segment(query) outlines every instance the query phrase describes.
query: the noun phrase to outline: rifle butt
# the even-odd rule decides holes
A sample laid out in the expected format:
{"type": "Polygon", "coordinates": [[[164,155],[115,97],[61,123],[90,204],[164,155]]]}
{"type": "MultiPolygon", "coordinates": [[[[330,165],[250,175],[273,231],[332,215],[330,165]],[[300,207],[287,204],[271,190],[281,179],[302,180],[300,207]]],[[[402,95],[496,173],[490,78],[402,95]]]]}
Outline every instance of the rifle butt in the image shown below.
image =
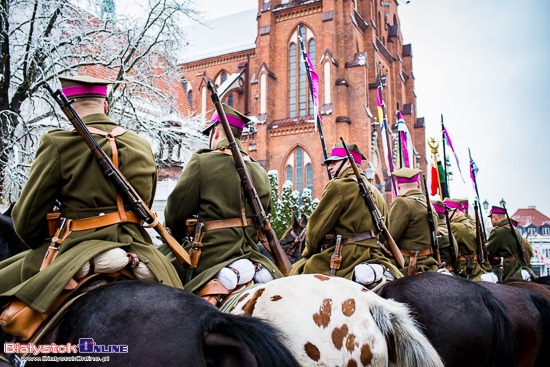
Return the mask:
{"type": "Polygon", "coordinates": [[[178,261],[183,265],[187,264],[189,265],[191,264],[191,260],[189,255],[184,249],[171,235],[162,224],[158,223],[153,227],[161,237],[166,243],[178,261]]]}

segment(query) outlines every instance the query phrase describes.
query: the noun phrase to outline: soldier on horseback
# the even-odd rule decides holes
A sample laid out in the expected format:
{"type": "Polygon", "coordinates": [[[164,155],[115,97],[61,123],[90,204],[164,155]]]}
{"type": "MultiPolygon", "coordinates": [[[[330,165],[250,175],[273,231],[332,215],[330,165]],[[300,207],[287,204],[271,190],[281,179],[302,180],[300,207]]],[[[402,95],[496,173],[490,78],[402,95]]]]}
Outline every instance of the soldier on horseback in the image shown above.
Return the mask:
{"type": "MultiPolygon", "coordinates": [[[[306,231],[306,247],[302,254],[303,258],[294,264],[290,275],[313,273],[331,274],[331,258],[335,250],[336,240],[340,235],[341,241],[341,260],[335,275],[351,279],[366,286],[372,286],[378,282],[384,277],[391,279],[402,277],[398,269],[381,251],[379,235],[375,230],[372,216],[363,198],[360,194],[359,187],[342,143],[335,143],[331,155],[325,162],[334,178],[326,184],[321,200],[309,219],[306,231]]],[[[374,193],[374,200],[382,215],[387,222],[387,205],[379,191],[371,185],[371,189],[374,193]]],[[[358,166],[362,159],[367,159],[356,144],[346,144],[358,166]]]]}
{"type": "MultiPolygon", "coordinates": [[[[210,149],[201,149],[193,155],[168,199],[165,211],[166,224],[171,230],[176,239],[181,240],[190,235],[194,236],[193,243],[188,242],[185,248],[191,250],[192,263],[189,269],[183,269],[178,264],[174,264],[180,273],[180,277],[185,280],[185,289],[194,292],[215,304],[237,287],[252,281],[265,283],[283,275],[266,256],[261,254],[257,245],[259,241],[250,206],[245,198],[233,157],[228,146],[228,140],[220,122],[220,117],[216,111],[211,119],[212,123],[202,132],[210,138],[210,149]]],[[[232,132],[238,145],[259,197],[266,212],[271,212],[271,189],[266,171],[244,151],[240,140],[244,126],[250,119],[224,103],[223,108],[232,132]]]]}
{"type": "Polygon", "coordinates": [[[491,222],[494,227],[489,236],[487,247],[489,254],[489,259],[492,265],[493,271],[498,274],[502,270],[503,280],[516,278],[528,280],[536,276],[529,267],[524,255],[520,254],[520,251],[526,251],[516,245],[516,240],[522,241],[523,238],[517,229],[513,228],[516,238],[514,238],[510,229],[510,223],[506,217],[505,209],[494,205],[490,211],[491,222]]]}
{"type": "MultiPolygon", "coordinates": [[[[43,135],[28,180],[12,213],[16,233],[30,249],[0,263],[0,305],[8,305],[0,317],[0,323],[6,332],[26,341],[54,309],[57,303],[90,276],[97,272],[112,273],[122,271],[129,265],[127,275],[182,288],[181,280],[169,261],[155,248],[140,219],[121,198],[114,186],[103,174],[102,170],[80,136],[74,131],[55,129],[43,135]],[[26,314],[23,320],[17,317],[26,314]]],[[[145,203],[152,203],[157,181],[156,165],[149,143],[138,135],[121,128],[107,116],[107,87],[111,82],[87,76],[59,78],[66,97],[75,99],[72,107],[82,119],[90,133],[95,135],[101,148],[111,155],[114,164],[118,165],[130,183],[134,184],[145,203]]]]}
{"type": "Polygon", "coordinates": [[[496,282],[496,275],[492,273],[488,265],[481,260],[478,255],[478,246],[483,244],[476,243],[476,235],[475,228],[465,216],[462,212],[462,205],[461,200],[453,199],[445,199],[444,204],[452,210],[452,215],[450,216],[452,233],[457,242],[459,251],[457,258],[460,272],[469,279],[476,281],[482,280],[492,282],[496,282]]]}
{"type": "MultiPolygon", "coordinates": [[[[421,272],[433,271],[437,271],[439,267],[437,259],[439,254],[433,252],[430,228],[427,218],[427,205],[432,205],[426,202],[425,196],[420,189],[420,181],[419,181],[421,170],[408,168],[402,168],[391,173],[396,179],[398,189],[402,194],[396,197],[392,204],[389,214],[389,229],[392,236],[404,257],[406,266],[400,271],[405,275],[410,275],[421,272]]],[[[434,209],[432,211],[433,222],[437,228],[438,219],[434,209]]]]}

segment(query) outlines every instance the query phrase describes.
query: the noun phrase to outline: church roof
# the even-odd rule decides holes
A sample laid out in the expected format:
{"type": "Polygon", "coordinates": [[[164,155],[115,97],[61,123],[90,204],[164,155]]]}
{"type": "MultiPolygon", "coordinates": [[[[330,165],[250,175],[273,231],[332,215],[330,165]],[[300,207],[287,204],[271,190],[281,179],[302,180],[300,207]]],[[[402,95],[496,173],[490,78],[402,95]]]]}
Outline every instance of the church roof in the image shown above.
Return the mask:
{"type": "Polygon", "coordinates": [[[188,44],[180,53],[178,62],[186,63],[207,58],[250,49],[255,48],[255,44],[258,31],[256,18],[257,14],[257,8],[229,15],[219,18],[206,21],[204,25],[198,24],[184,28],[186,40],[188,44]]]}
{"type": "Polygon", "coordinates": [[[541,213],[533,207],[530,207],[526,209],[518,209],[512,216],[512,218],[518,221],[520,226],[526,227],[532,224],[537,227],[541,226],[544,224],[550,224],[550,218],[545,215],[541,213]]]}

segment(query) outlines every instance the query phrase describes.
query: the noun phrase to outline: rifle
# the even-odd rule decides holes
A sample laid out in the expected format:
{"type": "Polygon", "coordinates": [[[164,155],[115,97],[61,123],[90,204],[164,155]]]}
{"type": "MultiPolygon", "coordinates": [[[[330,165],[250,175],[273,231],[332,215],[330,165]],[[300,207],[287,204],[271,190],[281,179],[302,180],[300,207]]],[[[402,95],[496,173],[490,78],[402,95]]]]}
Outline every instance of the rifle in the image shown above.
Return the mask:
{"type": "Polygon", "coordinates": [[[229,143],[228,146],[231,151],[237,171],[239,174],[244,193],[252,210],[254,222],[258,231],[259,238],[274,259],[279,270],[286,276],[290,272],[291,266],[290,262],[281,247],[274,231],[270,224],[269,219],[265,212],[239,149],[238,145],[231,130],[221,103],[213,85],[212,81],[208,81],[207,86],[211,93],[211,98],[215,106],[225,133],[229,143]],[[263,236],[264,232],[267,239],[263,236]]]}
{"type": "Polygon", "coordinates": [[[427,217],[430,231],[432,251],[438,263],[438,265],[441,264],[441,259],[439,251],[439,248],[437,240],[437,234],[434,221],[433,216],[432,206],[429,199],[429,195],[427,185],[426,178],[424,174],[422,174],[422,178],[423,186],[425,193],[427,212],[427,217]]]}
{"type": "Polygon", "coordinates": [[[482,239],[482,234],[480,222],[480,219],[478,211],[478,206],[477,201],[474,201],[475,218],[476,226],[476,237],[477,257],[478,257],[477,261],[480,267],[482,265],[484,261],[484,254],[483,247],[484,245],[482,239]]]}
{"type": "MultiPolygon", "coordinates": [[[[308,79],[310,90],[311,100],[315,105],[315,100],[312,81],[311,74],[308,61],[307,62],[305,47],[303,37],[298,33],[299,44],[306,72],[308,79]]],[[[317,114],[314,117],[316,126],[319,130],[319,133],[323,152],[324,160],[325,162],[328,157],[326,149],[325,141],[323,132],[318,113],[318,111],[313,112],[317,114]]],[[[329,180],[331,180],[332,176],[328,168],[328,165],[326,165],[329,180]]]]}
{"type": "Polygon", "coordinates": [[[519,258],[520,256],[520,260],[525,266],[526,264],[523,247],[517,236],[514,226],[511,221],[506,208],[504,204],[503,203],[503,208],[505,211],[506,217],[508,221],[511,232],[515,240],[518,252],[519,258]]]}
{"type": "Polygon", "coordinates": [[[454,269],[455,274],[459,275],[460,271],[458,265],[457,255],[455,251],[454,240],[453,233],[452,235],[451,223],[449,217],[449,213],[448,208],[444,203],[445,211],[445,217],[448,231],[449,245],[450,257],[453,269],[454,269]]]}
{"type": "Polygon", "coordinates": [[[190,258],[187,252],[183,248],[171,235],[168,231],[158,220],[156,216],[144,202],[139,195],[119,170],[115,167],[110,159],[101,148],[90,133],[81,119],[74,110],[71,105],[75,100],[69,101],[59,88],[55,93],[48,84],[44,82],[44,87],[54,99],[74,127],[76,131],[82,138],[88,146],[99,163],[106,177],[110,179],[124,200],[129,203],[135,213],[150,226],[154,228],[167,244],[177,259],[182,265],[185,263],[190,264],[190,258]]]}
{"type": "Polygon", "coordinates": [[[340,137],[347,155],[349,161],[357,179],[359,186],[361,195],[365,201],[377,230],[385,237],[390,247],[391,253],[401,269],[404,267],[404,260],[402,255],[385,224],[380,211],[376,205],[370,186],[366,185],[358,170],[357,166],[343,138],[340,137]]]}

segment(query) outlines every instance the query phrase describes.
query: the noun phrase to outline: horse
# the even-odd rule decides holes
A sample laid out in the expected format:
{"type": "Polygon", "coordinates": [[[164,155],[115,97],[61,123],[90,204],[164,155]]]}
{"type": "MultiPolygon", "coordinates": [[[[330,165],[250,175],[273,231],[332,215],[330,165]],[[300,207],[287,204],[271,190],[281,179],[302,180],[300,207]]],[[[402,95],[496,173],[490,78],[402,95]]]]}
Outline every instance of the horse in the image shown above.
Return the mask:
{"type": "Polygon", "coordinates": [[[543,296],[526,289],[524,285],[516,281],[503,284],[497,284],[485,282],[479,282],[480,285],[490,290],[492,294],[504,304],[511,319],[522,365],[531,366],[547,366],[550,355],[550,302],[543,296]]]}
{"type": "Polygon", "coordinates": [[[550,285],[546,285],[544,282],[541,283],[534,281],[519,279],[508,279],[498,283],[501,284],[521,288],[538,294],[544,297],[550,301],[550,285]]]}
{"type": "Polygon", "coordinates": [[[28,248],[21,240],[17,235],[14,230],[12,218],[8,215],[4,214],[0,214],[0,262],[14,255],[23,251],[27,250],[28,248]]]}
{"type": "Polygon", "coordinates": [[[506,307],[489,291],[475,282],[462,278],[430,272],[428,272],[402,278],[386,283],[376,291],[384,299],[391,299],[408,305],[423,331],[443,360],[447,367],[473,366],[517,366],[518,356],[512,321],[506,311],[506,307]]]}
{"type": "Polygon", "coordinates": [[[288,258],[291,263],[293,264],[301,258],[301,254],[304,249],[307,221],[308,221],[306,216],[302,215],[301,219],[302,220],[298,221],[294,213],[293,213],[291,226],[285,231],[280,240],[280,244],[288,258]]]}
{"type": "MultiPolygon", "coordinates": [[[[77,299],[68,309],[57,325],[45,334],[39,344],[77,345],[82,362],[70,361],[64,365],[84,365],[87,357],[108,357],[108,362],[115,366],[157,365],[198,366],[300,366],[282,341],[285,336],[268,323],[256,318],[222,313],[208,302],[189,292],[160,284],[129,280],[125,280],[98,287],[77,299]]],[[[29,361],[26,366],[40,365],[33,362],[29,361]]],[[[74,355],[64,354],[69,357],[74,355]]]]}
{"type": "Polygon", "coordinates": [[[261,318],[268,321],[280,330],[284,331],[289,336],[283,341],[302,366],[420,366],[427,367],[444,366],[440,358],[411,316],[405,305],[389,300],[383,299],[359,284],[347,279],[319,274],[306,274],[280,278],[268,283],[246,289],[231,302],[222,309],[236,315],[246,315],[261,318]]]}

